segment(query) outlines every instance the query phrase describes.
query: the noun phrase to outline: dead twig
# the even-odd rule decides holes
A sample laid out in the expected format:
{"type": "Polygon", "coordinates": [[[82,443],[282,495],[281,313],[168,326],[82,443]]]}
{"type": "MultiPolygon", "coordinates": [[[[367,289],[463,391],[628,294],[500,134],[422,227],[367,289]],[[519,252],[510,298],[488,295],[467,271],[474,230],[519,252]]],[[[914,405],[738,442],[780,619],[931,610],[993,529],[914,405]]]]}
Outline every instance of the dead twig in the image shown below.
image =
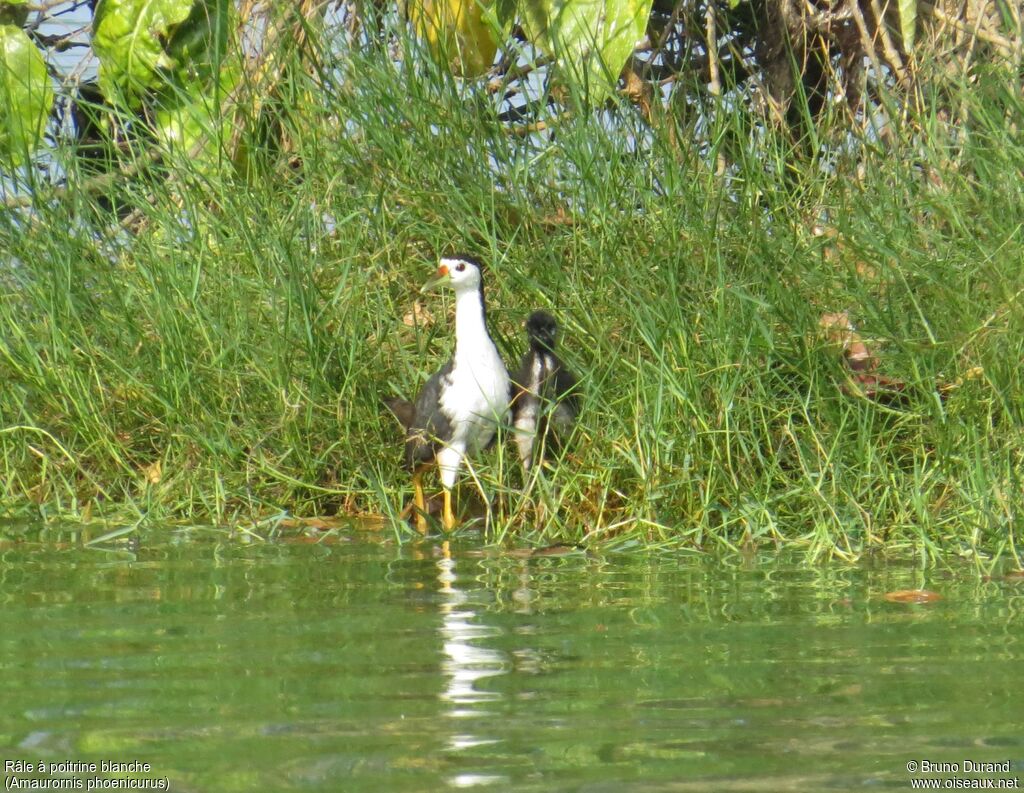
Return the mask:
{"type": "Polygon", "coordinates": [[[571,117],[571,113],[567,111],[556,116],[549,121],[541,120],[528,124],[510,127],[506,131],[519,137],[524,137],[528,135],[546,130],[571,117]]]}
{"type": "Polygon", "coordinates": [[[951,15],[942,9],[923,0],[919,0],[919,8],[940,22],[954,28],[963,33],[975,35],[978,39],[993,46],[1001,56],[1012,57],[1015,53],[1014,44],[1007,38],[985,27],[973,27],[970,23],[951,15]]]}
{"type": "Polygon", "coordinates": [[[156,148],[144,152],[130,162],[113,171],[97,175],[78,182],[69,182],[54,188],[41,195],[37,193],[26,195],[11,196],[4,199],[4,207],[8,209],[17,209],[32,206],[38,203],[62,199],[71,191],[92,193],[104,191],[120,180],[133,177],[145,168],[160,160],[161,154],[156,148]]]}

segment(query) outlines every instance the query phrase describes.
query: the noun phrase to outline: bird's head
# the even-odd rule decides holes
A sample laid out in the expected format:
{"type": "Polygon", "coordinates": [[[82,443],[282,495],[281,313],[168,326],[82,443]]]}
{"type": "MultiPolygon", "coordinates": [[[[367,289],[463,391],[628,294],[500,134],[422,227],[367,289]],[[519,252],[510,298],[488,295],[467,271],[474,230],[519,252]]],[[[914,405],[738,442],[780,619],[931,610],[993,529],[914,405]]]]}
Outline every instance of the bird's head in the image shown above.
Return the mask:
{"type": "Polygon", "coordinates": [[[554,317],[545,311],[539,310],[531,313],[525,324],[527,336],[531,347],[553,352],[555,346],[558,326],[554,317]]]}
{"type": "Polygon", "coordinates": [[[435,276],[424,286],[422,291],[430,290],[442,285],[450,285],[458,292],[469,290],[476,290],[481,289],[483,264],[478,260],[468,255],[454,255],[441,258],[435,276]]]}

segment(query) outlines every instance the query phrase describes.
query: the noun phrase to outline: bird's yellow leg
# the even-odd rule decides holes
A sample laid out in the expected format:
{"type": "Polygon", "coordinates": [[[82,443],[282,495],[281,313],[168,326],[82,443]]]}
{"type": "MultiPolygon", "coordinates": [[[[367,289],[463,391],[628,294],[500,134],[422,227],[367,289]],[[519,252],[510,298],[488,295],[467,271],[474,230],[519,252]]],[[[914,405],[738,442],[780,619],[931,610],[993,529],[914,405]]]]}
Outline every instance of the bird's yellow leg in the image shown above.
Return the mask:
{"type": "Polygon", "coordinates": [[[443,492],[444,499],[442,520],[445,531],[450,531],[454,529],[456,524],[456,520],[452,508],[452,497],[451,490],[445,488],[443,492]]]}
{"type": "Polygon", "coordinates": [[[412,480],[414,492],[413,499],[413,507],[415,514],[417,532],[426,535],[428,526],[427,528],[426,506],[422,481],[422,469],[413,473],[412,480]]]}

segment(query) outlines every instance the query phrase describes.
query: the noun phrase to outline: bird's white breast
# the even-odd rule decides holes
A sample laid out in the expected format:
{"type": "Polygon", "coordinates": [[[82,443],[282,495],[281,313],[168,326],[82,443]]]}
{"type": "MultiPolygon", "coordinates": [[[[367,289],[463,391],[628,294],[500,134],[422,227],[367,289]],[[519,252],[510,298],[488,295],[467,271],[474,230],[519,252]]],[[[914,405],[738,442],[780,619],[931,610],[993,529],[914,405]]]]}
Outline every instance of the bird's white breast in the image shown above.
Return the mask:
{"type": "Polygon", "coordinates": [[[506,368],[490,338],[485,336],[472,340],[460,339],[448,385],[441,396],[441,407],[455,429],[453,443],[474,450],[486,445],[494,434],[497,424],[505,419],[508,410],[510,381],[506,368]]]}

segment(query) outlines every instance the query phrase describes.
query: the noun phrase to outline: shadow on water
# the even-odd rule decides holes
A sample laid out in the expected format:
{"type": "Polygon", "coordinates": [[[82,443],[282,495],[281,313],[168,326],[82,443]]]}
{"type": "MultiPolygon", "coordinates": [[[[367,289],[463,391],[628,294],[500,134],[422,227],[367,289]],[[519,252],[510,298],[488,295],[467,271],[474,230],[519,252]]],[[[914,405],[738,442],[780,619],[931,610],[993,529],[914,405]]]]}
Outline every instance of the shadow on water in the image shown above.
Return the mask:
{"type": "Polygon", "coordinates": [[[1021,728],[1024,588],[1018,577],[980,580],[970,571],[925,570],[902,563],[807,567],[768,557],[738,560],[593,555],[533,556],[465,546],[399,545],[334,536],[332,543],[229,541],[226,532],[170,529],[105,540],[101,552],[77,530],[37,532],[0,527],[0,673],[4,682],[0,748],[5,759],[27,762],[147,762],[158,776],[180,791],[307,790],[723,791],[909,789],[908,762],[1010,762],[1009,772],[952,776],[1004,779],[1024,776],[1021,728]],[[934,597],[886,599],[888,594],[923,591],[934,597]]]}

